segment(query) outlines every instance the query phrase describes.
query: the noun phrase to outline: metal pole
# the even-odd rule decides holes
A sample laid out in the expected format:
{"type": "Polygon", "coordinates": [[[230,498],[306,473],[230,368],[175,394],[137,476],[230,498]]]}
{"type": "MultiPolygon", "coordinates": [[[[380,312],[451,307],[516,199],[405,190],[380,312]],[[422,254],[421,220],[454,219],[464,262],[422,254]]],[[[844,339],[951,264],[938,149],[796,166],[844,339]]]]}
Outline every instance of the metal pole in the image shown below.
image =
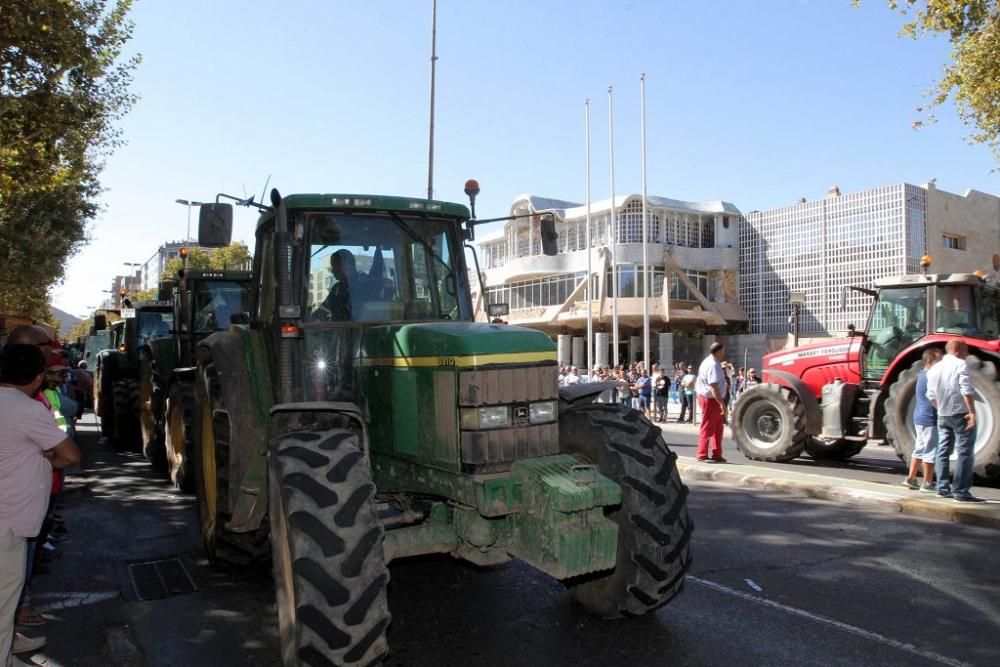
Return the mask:
{"type": "Polygon", "coordinates": [[[592,286],[593,282],[592,271],[591,230],[591,184],[590,161],[590,111],[588,98],[585,103],[586,164],[586,235],[587,257],[587,283],[586,287],[587,307],[587,349],[586,358],[588,375],[592,373],[593,335],[593,321],[592,286]]]}
{"type": "Polygon", "coordinates": [[[608,122],[609,136],[609,161],[611,206],[610,210],[611,216],[610,232],[612,237],[611,248],[612,277],[611,284],[613,355],[612,367],[617,366],[620,360],[619,351],[619,319],[617,298],[618,292],[618,280],[616,256],[618,236],[617,211],[615,200],[614,153],[613,114],[613,88],[609,85],[608,92],[609,118],[608,122]]]}
{"type": "Polygon", "coordinates": [[[650,347],[650,329],[648,300],[650,295],[647,250],[648,223],[647,206],[646,137],[645,124],[645,75],[643,72],[640,78],[641,98],[642,185],[642,249],[643,293],[643,361],[644,365],[647,370],[651,368],[649,353],[650,347]]]}
{"type": "Polygon", "coordinates": [[[430,95],[429,149],[427,199],[433,199],[433,178],[434,156],[435,87],[436,61],[436,9],[437,1],[433,0],[432,5],[432,43],[431,66],[430,95]]]}

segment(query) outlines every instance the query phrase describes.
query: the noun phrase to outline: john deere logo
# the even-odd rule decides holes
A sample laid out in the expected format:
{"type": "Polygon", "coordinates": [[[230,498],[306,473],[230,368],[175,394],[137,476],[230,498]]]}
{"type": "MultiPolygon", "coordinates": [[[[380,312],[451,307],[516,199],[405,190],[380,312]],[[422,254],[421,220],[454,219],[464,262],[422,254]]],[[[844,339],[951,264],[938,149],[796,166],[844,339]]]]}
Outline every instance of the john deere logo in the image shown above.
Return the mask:
{"type": "Polygon", "coordinates": [[[525,404],[524,406],[515,406],[513,410],[514,420],[514,424],[527,424],[529,419],[529,412],[528,408],[525,404]]]}

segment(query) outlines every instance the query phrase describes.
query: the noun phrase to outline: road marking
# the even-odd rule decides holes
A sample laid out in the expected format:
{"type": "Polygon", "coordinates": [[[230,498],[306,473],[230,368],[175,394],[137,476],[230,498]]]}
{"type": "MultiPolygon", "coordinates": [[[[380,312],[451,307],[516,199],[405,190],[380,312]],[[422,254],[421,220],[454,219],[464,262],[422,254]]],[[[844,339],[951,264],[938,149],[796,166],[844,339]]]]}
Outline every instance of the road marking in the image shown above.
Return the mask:
{"type": "Polygon", "coordinates": [[[747,601],[775,609],[803,618],[834,627],[845,632],[901,650],[952,667],[969,667],[969,663],[964,662],[926,650],[910,644],[889,638],[877,633],[852,625],[771,600],[747,593],[710,581],[688,575],[686,580],[717,591],[738,597],[747,601]]]}
{"type": "Polygon", "coordinates": [[[748,579],[744,579],[745,583],[751,588],[758,593],[762,592],[762,588],[751,579],[747,578],[748,579]]]}
{"type": "Polygon", "coordinates": [[[118,592],[94,592],[90,593],[82,592],[69,592],[65,593],[45,593],[32,595],[33,598],[40,599],[46,599],[55,598],[55,601],[38,606],[37,610],[42,613],[84,606],[116,598],[120,595],[118,592]]]}

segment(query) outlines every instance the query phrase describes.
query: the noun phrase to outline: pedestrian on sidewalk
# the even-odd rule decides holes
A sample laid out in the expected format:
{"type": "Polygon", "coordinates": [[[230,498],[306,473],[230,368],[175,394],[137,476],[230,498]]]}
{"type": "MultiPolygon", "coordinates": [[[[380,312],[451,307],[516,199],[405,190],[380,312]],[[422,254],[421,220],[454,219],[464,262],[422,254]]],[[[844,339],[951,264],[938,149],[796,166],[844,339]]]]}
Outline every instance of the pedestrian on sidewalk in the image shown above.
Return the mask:
{"type": "Polygon", "coordinates": [[[693,423],[694,410],[695,385],[697,377],[694,373],[694,369],[693,365],[687,365],[686,372],[682,377],[680,383],[680,388],[681,408],[678,423],[684,423],[686,411],[688,415],[687,423],[693,423]]]}
{"type": "Polygon", "coordinates": [[[938,441],[937,428],[937,412],[927,397],[927,371],[941,359],[942,353],[938,348],[929,348],[922,354],[923,368],[918,372],[915,389],[915,406],[913,418],[915,429],[915,446],[912,454],[907,477],[902,484],[911,489],[931,494],[936,490],[933,482],[938,441]],[[918,484],[917,475],[922,465],[923,484],[918,484]]]}
{"type": "Polygon", "coordinates": [[[721,363],[725,355],[724,345],[716,340],[709,348],[709,354],[701,363],[696,380],[696,391],[701,418],[701,422],[697,447],[697,460],[702,461],[709,460],[709,445],[712,449],[711,462],[726,463],[722,450],[724,423],[727,411],[726,394],[727,380],[721,363]]]}
{"type": "Polygon", "coordinates": [[[11,657],[16,606],[24,583],[27,541],[38,534],[45,514],[54,468],[68,467],[79,462],[80,452],[75,443],[55,425],[48,410],[34,398],[45,379],[46,361],[42,351],[34,345],[16,344],[6,347],[0,377],[0,451],[0,659],[4,663],[25,664],[11,657]]]}
{"type": "Polygon", "coordinates": [[[667,407],[671,383],[670,379],[666,375],[664,369],[660,367],[656,377],[654,386],[655,416],[657,422],[666,422],[667,416],[667,407]]]}
{"type": "Polygon", "coordinates": [[[964,340],[952,339],[946,345],[947,354],[927,372],[927,396],[937,411],[938,450],[936,459],[937,481],[937,496],[951,497],[957,502],[984,502],[971,493],[973,478],[973,449],[976,437],[976,417],[974,399],[974,388],[967,366],[968,346],[964,340]],[[954,474],[950,474],[950,458],[953,451],[958,454],[954,474]]]}

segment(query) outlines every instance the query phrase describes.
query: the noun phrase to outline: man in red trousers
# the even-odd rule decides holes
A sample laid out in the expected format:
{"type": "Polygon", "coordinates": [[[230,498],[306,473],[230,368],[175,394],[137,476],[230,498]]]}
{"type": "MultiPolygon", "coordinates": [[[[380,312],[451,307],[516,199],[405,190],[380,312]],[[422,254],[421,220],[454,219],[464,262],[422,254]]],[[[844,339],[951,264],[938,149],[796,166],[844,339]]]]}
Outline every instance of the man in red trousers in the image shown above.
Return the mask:
{"type": "Polygon", "coordinates": [[[724,345],[716,340],[709,348],[709,355],[701,362],[696,379],[695,389],[702,417],[697,448],[697,460],[725,463],[726,459],[722,456],[722,441],[727,408],[725,395],[726,377],[721,363],[725,355],[724,345]],[[709,445],[711,441],[712,447],[711,459],[709,457],[709,445]]]}

